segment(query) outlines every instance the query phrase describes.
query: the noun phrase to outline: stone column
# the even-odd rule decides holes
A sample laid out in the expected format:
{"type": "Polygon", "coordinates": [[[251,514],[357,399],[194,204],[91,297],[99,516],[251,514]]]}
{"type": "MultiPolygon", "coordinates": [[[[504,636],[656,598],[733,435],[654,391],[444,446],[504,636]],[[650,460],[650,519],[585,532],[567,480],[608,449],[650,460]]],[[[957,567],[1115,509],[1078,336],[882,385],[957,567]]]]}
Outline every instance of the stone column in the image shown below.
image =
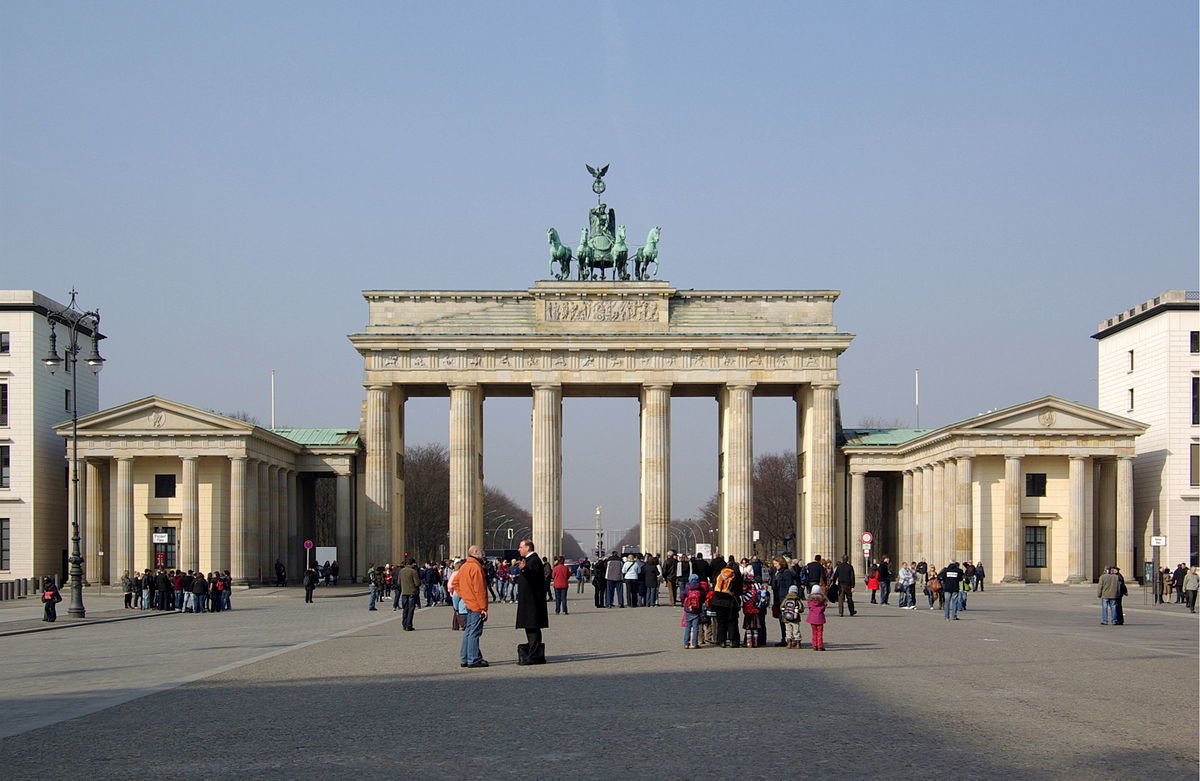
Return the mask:
{"type": "Polygon", "coordinates": [[[273,505],[277,507],[277,518],[275,526],[276,531],[274,545],[276,554],[285,566],[288,580],[295,583],[300,573],[290,567],[288,561],[290,552],[288,546],[288,519],[289,509],[288,482],[287,478],[289,470],[283,467],[277,467],[273,474],[273,505]]]}
{"type": "Polygon", "coordinates": [[[973,560],[974,552],[972,545],[973,499],[973,465],[971,457],[959,457],[957,461],[956,504],[956,519],[954,531],[954,547],[955,558],[961,562],[973,560]]]}
{"type": "MultiPolygon", "coordinates": [[[[534,384],[533,390],[531,429],[532,443],[532,533],[536,550],[551,559],[561,554],[562,546],[562,386],[555,384],[534,384]]],[[[483,541],[481,537],[475,541],[482,545],[483,541]]]]}
{"type": "Polygon", "coordinates": [[[916,546],[914,538],[914,487],[913,470],[907,469],[902,472],[900,520],[899,539],[899,549],[899,559],[912,561],[915,557],[916,546]]]}
{"type": "MultiPolygon", "coordinates": [[[[865,515],[866,493],[865,486],[866,472],[852,469],[850,473],[850,507],[849,552],[851,556],[850,561],[856,565],[859,561],[858,552],[861,552],[861,535],[865,529],[865,515]]],[[[881,539],[877,545],[882,543],[881,539]]]]}
{"type": "Polygon", "coordinates": [[[232,456],[230,460],[230,503],[229,507],[230,529],[230,556],[231,576],[236,583],[243,584],[250,582],[253,568],[253,557],[250,552],[251,544],[250,524],[247,511],[249,506],[247,491],[248,458],[241,456],[232,456]]]}
{"type": "Polygon", "coordinates": [[[824,557],[836,558],[834,489],[835,485],[835,446],[836,442],[835,415],[837,382],[824,382],[812,384],[813,430],[811,440],[810,469],[810,481],[812,516],[811,521],[812,537],[809,557],[818,553],[824,557]]]}
{"type": "Polygon", "coordinates": [[[649,384],[642,387],[640,418],[641,549],[645,554],[664,555],[671,546],[669,542],[670,526],[670,436],[671,388],[670,384],[649,384]]]}
{"type": "Polygon", "coordinates": [[[368,385],[365,421],[366,468],[365,473],[366,531],[366,562],[382,565],[391,558],[393,480],[389,407],[392,386],[387,384],[368,385]]]}
{"type": "Polygon", "coordinates": [[[198,458],[194,456],[182,456],[182,480],[180,496],[181,514],[180,543],[180,551],[177,561],[183,570],[200,570],[199,541],[198,477],[198,458]]]}
{"type": "Polygon", "coordinates": [[[85,581],[96,583],[111,583],[115,582],[110,573],[105,571],[104,562],[106,556],[111,557],[112,552],[104,549],[105,520],[104,515],[102,474],[100,464],[92,460],[87,460],[85,468],[85,486],[86,506],[85,510],[87,549],[84,566],[85,581]],[[105,556],[100,555],[103,550],[105,556]]]}
{"type": "Polygon", "coordinates": [[[1005,455],[1004,507],[1004,539],[1002,583],[1024,583],[1024,533],[1021,515],[1021,503],[1023,491],[1021,457],[1005,455]]]}
{"type": "Polygon", "coordinates": [[[1095,561],[1102,569],[1116,564],[1116,464],[1114,460],[1106,459],[1098,462],[1098,471],[1094,496],[1097,520],[1097,545],[1095,561]]]}
{"type": "Polygon", "coordinates": [[[753,384],[737,384],[724,387],[724,412],[722,416],[722,450],[724,454],[723,507],[721,530],[721,553],[726,556],[731,554],[738,558],[751,555],[753,547],[752,532],[753,492],[752,399],[753,384]]]}
{"type": "Polygon", "coordinates": [[[1132,581],[1135,575],[1133,556],[1134,541],[1133,518],[1134,489],[1133,472],[1133,458],[1122,456],[1117,461],[1115,524],[1116,524],[1116,557],[1117,565],[1128,580],[1132,581]]]}
{"type": "Polygon", "coordinates": [[[352,490],[351,475],[348,470],[344,472],[338,472],[336,476],[336,509],[337,513],[336,530],[336,543],[339,568],[339,580],[343,571],[348,578],[355,570],[351,569],[353,558],[353,526],[351,492],[352,490]]]}
{"type": "MultiPolygon", "coordinates": [[[[932,466],[931,515],[933,529],[932,560],[930,565],[936,565],[939,570],[947,564],[949,559],[946,548],[946,536],[947,520],[945,512],[946,475],[945,462],[939,461],[932,466]]],[[[951,518],[950,525],[954,524],[951,518]]]]}
{"type": "Polygon", "coordinates": [[[450,445],[449,449],[450,489],[449,546],[447,555],[451,557],[465,556],[469,546],[473,544],[483,545],[481,488],[482,474],[480,433],[482,429],[481,414],[482,393],[479,384],[450,385],[450,445]]]}
{"type": "Polygon", "coordinates": [[[1068,564],[1067,583],[1083,583],[1091,581],[1085,559],[1086,549],[1086,533],[1089,526],[1085,519],[1086,505],[1086,470],[1091,466],[1090,458],[1081,456],[1069,456],[1068,509],[1068,564]]]}
{"type": "Polygon", "coordinates": [[[933,494],[934,470],[932,465],[925,464],[921,468],[921,476],[922,488],[921,492],[922,510],[923,547],[920,553],[920,557],[925,560],[929,566],[935,566],[935,558],[934,554],[935,540],[933,509],[933,494]]]}
{"type": "Polygon", "coordinates": [[[260,581],[270,581],[273,577],[273,566],[274,556],[270,550],[273,546],[273,534],[271,525],[273,521],[271,505],[270,466],[266,461],[259,461],[257,472],[257,494],[258,526],[256,531],[257,549],[256,566],[259,571],[257,575],[260,581]]]}
{"type": "Polygon", "coordinates": [[[113,560],[114,570],[119,574],[125,570],[144,569],[135,565],[133,462],[131,457],[117,457],[115,502],[116,508],[114,530],[113,560]]]}

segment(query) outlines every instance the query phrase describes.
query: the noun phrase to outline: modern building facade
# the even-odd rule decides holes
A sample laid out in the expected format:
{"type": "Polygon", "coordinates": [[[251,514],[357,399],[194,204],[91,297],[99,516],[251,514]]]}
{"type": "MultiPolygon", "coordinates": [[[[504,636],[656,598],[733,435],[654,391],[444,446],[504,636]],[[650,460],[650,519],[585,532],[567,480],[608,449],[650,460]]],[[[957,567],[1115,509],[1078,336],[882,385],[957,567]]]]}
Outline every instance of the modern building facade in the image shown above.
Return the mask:
{"type": "MultiPolygon", "coordinates": [[[[32,290],[0,290],[0,580],[28,578],[36,575],[65,572],[69,540],[67,488],[70,476],[63,440],[52,427],[70,419],[73,400],[81,415],[95,412],[99,406],[99,379],[81,360],[75,368],[78,399],[72,399],[72,377],[68,363],[61,372],[51,373],[42,362],[49,349],[50,324],[46,315],[64,308],[57,302],[32,290]]],[[[59,340],[65,342],[64,325],[56,325],[59,340]]],[[[92,332],[81,328],[79,337],[91,340],[92,332]]]]}
{"type": "Polygon", "coordinates": [[[1134,558],[1139,564],[1156,559],[1151,538],[1166,537],[1158,560],[1173,567],[1183,561],[1196,566],[1200,552],[1200,291],[1169,290],[1100,322],[1092,338],[1097,339],[1098,408],[1149,424],[1146,434],[1137,440],[1134,468],[1134,558]]]}

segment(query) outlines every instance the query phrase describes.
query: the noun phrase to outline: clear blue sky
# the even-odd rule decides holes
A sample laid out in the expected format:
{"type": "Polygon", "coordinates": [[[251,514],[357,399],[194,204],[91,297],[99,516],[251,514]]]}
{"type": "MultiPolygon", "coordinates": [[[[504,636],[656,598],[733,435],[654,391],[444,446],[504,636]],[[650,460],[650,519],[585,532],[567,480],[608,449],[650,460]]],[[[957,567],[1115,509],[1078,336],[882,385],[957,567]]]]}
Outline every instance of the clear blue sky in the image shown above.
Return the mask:
{"type": "MultiPolygon", "coordinates": [[[[592,200],[584,164],[611,163],[607,199],[639,244],[649,226],[662,225],[662,277],[680,288],[830,288],[842,290],[836,321],[858,337],[842,359],[842,412],[848,426],[869,415],[913,423],[912,369],[922,372],[922,425],[938,425],[1047,394],[1095,403],[1095,322],[1170,287],[1197,288],[1197,6],[1193,1],[1132,2],[589,3],[7,2],[0,5],[0,288],[34,288],[60,300],[76,285],[84,305],[101,307],[107,335],[103,406],[154,393],[206,408],[269,416],[269,369],[278,370],[280,425],[358,426],[361,362],[345,338],[366,322],[362,288],[523,289],[546,274],[545,228],[576,236],[592,200]]],[[[589,525],[597,503],[615,528],[637,518],[637,421],[633,401],[569,400],[566,406],[566,526],[589,525]]],[[[675,403],[674,515],[685,518],[712,492],[715,479],[715,401],[684,399],[675,403]]],[[[528,503],[528,400],[498,400],[486,405],[486,479],[528,503]]],[[[789,405],[767,399],[756,407],[756,450],[792,448],[789,405]]],[[[410,404],[409,442],[447,439],[444,400],[410,404]]]]}

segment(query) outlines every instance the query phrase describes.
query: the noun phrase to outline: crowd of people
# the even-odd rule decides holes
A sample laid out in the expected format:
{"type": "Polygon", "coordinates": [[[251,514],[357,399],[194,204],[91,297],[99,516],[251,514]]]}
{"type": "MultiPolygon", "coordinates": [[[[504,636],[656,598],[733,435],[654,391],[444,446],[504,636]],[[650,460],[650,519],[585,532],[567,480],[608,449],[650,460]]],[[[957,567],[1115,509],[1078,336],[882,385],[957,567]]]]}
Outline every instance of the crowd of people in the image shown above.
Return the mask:
{"type": "Polygon", "coordinates": [[[200,571],[161,568],[156,571],[147,568],[142,573],[124,571],[119,581],[126,609],[154,610],[196,613],[217,612],[231,609],[232,579],[228,570],[205,573],[200,571]]]}

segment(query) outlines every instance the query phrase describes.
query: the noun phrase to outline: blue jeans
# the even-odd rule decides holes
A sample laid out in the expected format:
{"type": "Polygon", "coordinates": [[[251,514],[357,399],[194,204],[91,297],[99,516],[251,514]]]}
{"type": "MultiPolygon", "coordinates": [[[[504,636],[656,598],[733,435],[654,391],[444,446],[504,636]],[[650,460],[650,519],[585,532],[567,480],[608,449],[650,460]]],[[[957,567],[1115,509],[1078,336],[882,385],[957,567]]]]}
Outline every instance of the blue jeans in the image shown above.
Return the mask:
{"type": "Polygon", "coordinates": [[[694,614],[684,613],[684,622],[683,643],[685,647],[690,646],[699,646],[700,614],[698,613],[694,614]]]}
{"type": "Polygon", "coordinates": [[[460,661],[464,664],[472,664],[482,660],[479,644],[484,625],[481,612],[468,611],[461,615],[464,622],[464,626],[460,649],[460,661]]]}
{"type": "Polygon", "coordinates": [[[568,612],[567,603],[567,588],[558,588],[554,588],[555,604],[555,612],[556,614],[568,612]]]}
{"type": "Polygon", "coordinates": [[[890,582],[880,582],[879,587],[879,592],[880,604],[888,604],[889,594],[890,596],[891,586],[890,582]]]}
{"type": "Polygon", "coordinates": [[[1102,612],[1101,623],[1105,625],[1116,623],[1116,608],[1117,600],[1114,598],[1103,598],[1101,601],[1101,608],[1102,612]]]}
{"type": "Polygon", "coordinates": [[[612,607],[614,600],[613,598],[615,594],[620,607],[624,607],[624,589],[623,582],[618,580],[606,580],[606,586],[605,607],[612,607]]]}
{"type": "Polygon", "coordinates": [[[946,619],[956,618],[959,607],[959,592],[946,592],[944,595],[944,614],[946,619]]]}

